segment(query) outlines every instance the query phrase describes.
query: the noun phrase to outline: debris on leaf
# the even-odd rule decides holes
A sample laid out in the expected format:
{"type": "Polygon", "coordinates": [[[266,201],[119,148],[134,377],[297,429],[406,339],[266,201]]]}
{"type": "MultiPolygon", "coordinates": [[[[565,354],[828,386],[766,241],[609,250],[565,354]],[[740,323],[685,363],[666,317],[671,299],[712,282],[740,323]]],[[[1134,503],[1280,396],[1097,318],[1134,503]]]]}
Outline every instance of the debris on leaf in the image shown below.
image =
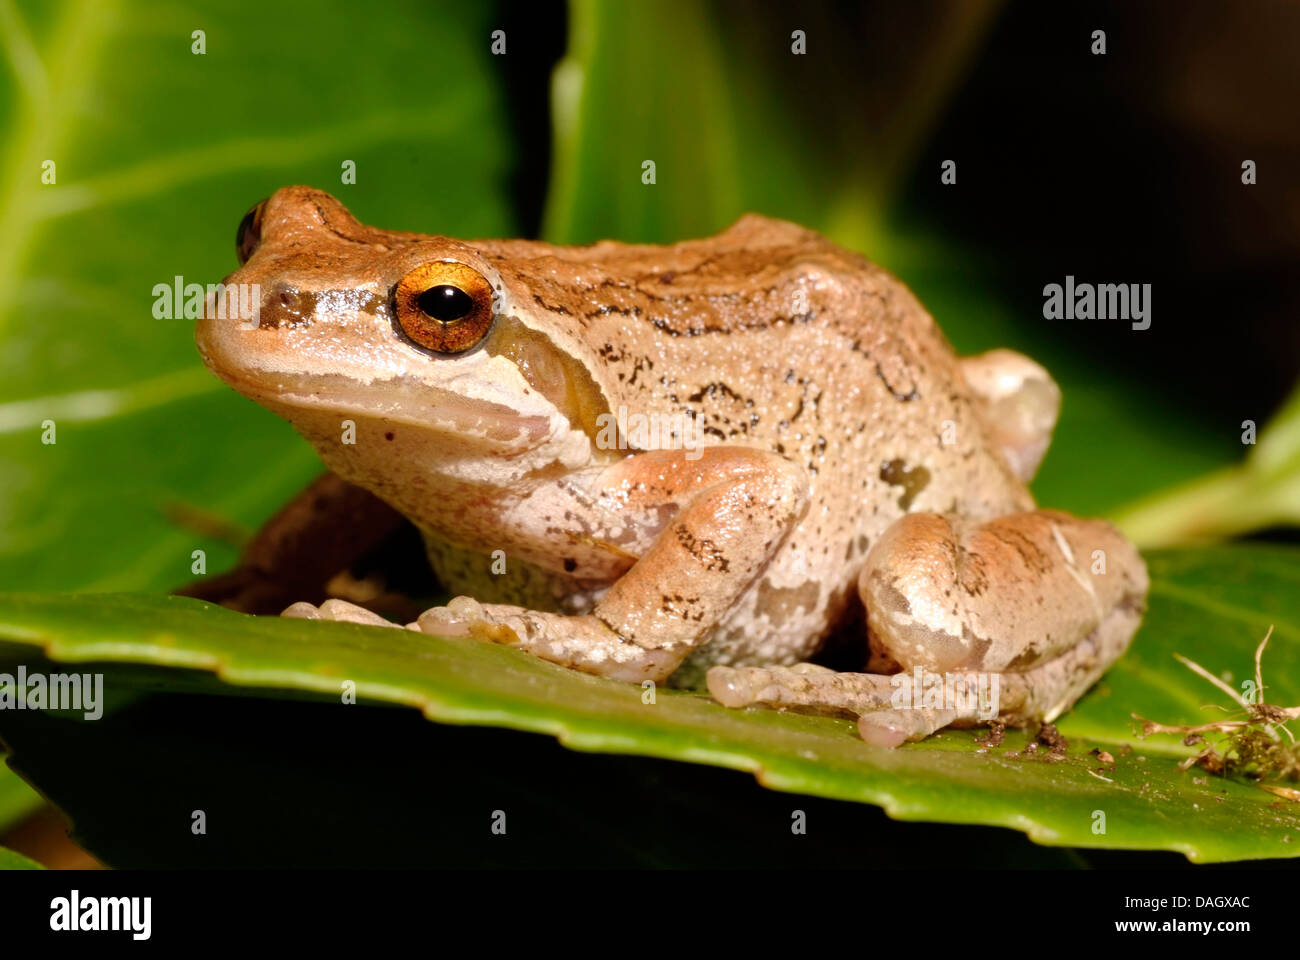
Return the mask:
{"type": "Polygon", "coordinates": [[[990,749],[998,747],[1003,743],[1006,733],[1006,724],[995,719],[990,721],[987,731],[975,737],[976,741],[979,745],[978,753],[987,753],[990,749]]]}
{"type": "Polygon", "coordinates": [[[1040,727],[1037,737],[1039,743],[1048,748],[1049,756],[1054,759],[1064,758],[1068,750],[1069,742],[1054,724],[1045,723],[1040,727]]]}
{"type": "Polygon", "coordinates": [[[1040,726],[1034,736],[1021,751],[1013,751],[1005,755],[1009,759],[1037,759],[1049,762],[1057,762],[1067,758],[1069,742],[1053,724],[1045,723],[1040,726]],[[1040,756],[1040,747],[1046,748],[1040,756]]]}
{"type": "Polygon", "coordinates": [[[1260,788],[1276,795],[1295,802],[1300,802],[1300,791],[1290,788],[1273,784],[1259,784],[1260,788]]]}
{"type": "Polygon", "coordinates": [[[1097,757],[1100,762],[1114,769],[1115,763],[1115,759],[1113,755],[1107,751],[1098,748],[1094,748],[1089,752],[1097,757]]]}
{"type": "Polygon", "coordinates": [[[995,720],[990,722],[988,736],[990,746],[998,746],[1004,741],[1006,732],[1006,725],[999,721],[995,720]]]}
{"type": "MultiPolygon", "coordinates": [[[[1255,682],[1253,700],[1248,700],[1226,683],[1195,662],[1176,654],[1178,660],[1229,696],[1239,709],[1224,720],[1197,725],[1168,725],[1147,720],[1135,713],[1131,716],[1142,723],[1142,738],[1157,733],[1182,734],[1185,746],[1203,746],[1199,753],[1179,765],[1184,771],[1196,765],[1214,775],[1237,775],[1256,780],[1300,780],[1300,746],[1285,723],[1300,717],[1300,706],[1282,707],[1265,702],[1262,674],[1262,655],[1274,630],[1271,626],[1255,652],[1255,682]],[[1221,734],[1214,743],[1205,734],[1221,734]]],[[[1300,793],[1279,787],[1270,789],[1279,795],[1294,799],[1300,798],[1300,793]]]]}

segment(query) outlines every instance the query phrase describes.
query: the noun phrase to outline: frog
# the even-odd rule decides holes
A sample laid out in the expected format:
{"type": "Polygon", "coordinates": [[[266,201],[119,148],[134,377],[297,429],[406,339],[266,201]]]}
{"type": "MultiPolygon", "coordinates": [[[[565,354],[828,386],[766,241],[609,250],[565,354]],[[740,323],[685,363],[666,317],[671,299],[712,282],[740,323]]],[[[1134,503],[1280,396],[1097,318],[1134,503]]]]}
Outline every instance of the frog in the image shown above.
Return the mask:
{"type": "Polygon", "coordinates": [[[343,598],[289,604],[284,616],[347,622],[499,644],[608,681],[698,690],[731,709],[778,709],[849,718],[868,745],[893,749],[951,727],[1048,724],[1067,711],[1127,649],[1142,620],[1149,580],[1140,552],[1108,522],[1037,507],[1028,489],[1058,421],[1062,392],[1043,366],[1007,348],[961,357],[914,294],[887,270],[795,223],[750,213],[712,237],[659,246],[605,240],[581,247],[521,239],[470,240],[369,227],[326,191],[291,185],[253,207],[236,230],[239,267],[222,282],[258,292],[255,323],[207,308],[195,336],[204,363],[227,385],[291,423],[340,482],[369,493],[418,529],[436,579],[455,597],[402,625],[343,598]],[[995,704],[969,698],[899,699],[901,676],[993,680],[995,704]],[[858,642],[849,662],[830,666],[818,655],[847,628],[858,642]]]}

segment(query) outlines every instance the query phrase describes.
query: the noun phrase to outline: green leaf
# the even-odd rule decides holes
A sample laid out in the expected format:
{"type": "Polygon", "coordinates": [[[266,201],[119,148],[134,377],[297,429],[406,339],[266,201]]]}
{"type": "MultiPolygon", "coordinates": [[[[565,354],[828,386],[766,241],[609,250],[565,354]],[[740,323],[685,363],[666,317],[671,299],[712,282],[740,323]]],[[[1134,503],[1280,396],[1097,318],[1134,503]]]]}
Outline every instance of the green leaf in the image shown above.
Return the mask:
{"type": "Polygon", "coordinates": [[[0,847],[0,870],[40,870],[45,869],[42,865],[10,849],[0,847]]]}
{"type": "MultiPolygon", "coordinates": [[[[1153,585],[1148,618],[1131,651],[1059,726],[1073,744],[1064,762],[1012,758],[1024,734],[985,754],[978,751],[974,732],[949,732],[894,752],[868,747],[847,721],[760,710],[730,711],[695,692],[659,691],[655,705],[642,703],[640,688],[568,671],[499,646],[354,625],[248,617],[187,599],[116,595],[0,596],[0,636],[15,644],[32,645],[55,661],[163,665],[214,672],[226,685],[316,692],[337,702],[346,680],[364,698],[419,707],[430,719],[549,733],[578,750],[639,754],[752,771],[770,788],[881,805],[893,818],[1013,827],[1043,844],[1178,851],[1197,861],[1293,856],[1300,851],[1300,814],[1251,784],[1181,773],[1176,764],[1190,752],[1170,737],[1136,741],[1130,713],[1169,723],[1204,720],[1201,706],[1224,698],[1173,658],[1178,652],[1214,672],[1246,679],[1253,671],[1253,650],[1270,624],[1276,629],[1263,665],[1271,703],[1300,704],[1300,550],[1246,546],[1151,554],[1153,585]],[[1114,770],[1088,752],[1097,747],[1115,756],[1114,770]],[[1106,833],[1094,833],[1095,811],[1105,812],[1106,833]]],[[[184,670],[153,681],[153,687],[195,689],[193,676],[184,670]]],[[[119,680],[109,665],[109,686],[119,680]]]]}
{"type": "Polygon", "coordinates": [[[1217,540],[1271,527],[1300,525],[1300,387],[1258,435],[1242,464],[1224,469],[1143,499],[1115,516],[1115,522],[1138,544],[1160,546],[1217,540]]]}
{"type": "Polygon", "coordinates": [[[517,229],[506,196],[511,156],[506,136],[507,116],[487,38],[493,13],[488,6],[410,0],[375,16],[344,0],[316,3],[309,17],[291,5],[263,4],[253,22],[243,4],[210,1],[186,10],[165,3],[72,0],[0,6],[0,152],[0,561],[0,582],[12,589],[166,590],[191,580],[192,551],[205,550],[209,572],[232,564],[239,532],[251,530],[322,469],[313,453],[286,424],[235,394],[202,369],[193,341],[193,319],[155,320],[153,287],[178,275],[193,283],[214,283],[235,268],[234,230],[246,209],[282,185],[305,182],[334,192],[366,222],[466,236],[511,234],[517,229]],[[191,53],[194,30],[205,31],[206,54],[191,53]],[[356,163],[356,184],[341,183],[342,163],[356,163]],[[45,421],[54,421],[56,444],[41,443],[45,421]],[[366,51],[346,64],[327,51],[366,51]],[[55,183],[42,183],[45,161],[54,162],[55,183]]]}

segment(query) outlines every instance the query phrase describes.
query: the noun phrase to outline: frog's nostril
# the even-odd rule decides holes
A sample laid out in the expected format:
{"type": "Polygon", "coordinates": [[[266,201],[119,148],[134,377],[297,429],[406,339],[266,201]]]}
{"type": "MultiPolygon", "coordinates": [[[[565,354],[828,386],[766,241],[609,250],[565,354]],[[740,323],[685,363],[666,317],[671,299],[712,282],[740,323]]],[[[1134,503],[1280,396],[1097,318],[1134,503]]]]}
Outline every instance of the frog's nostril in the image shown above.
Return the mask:
{"type": "Polygon", "coordinates": [[[237,256],[241,265],[246,264],[260,243],[261,235],[262,214],[267,200],[265,199],[255,205],[244,215],[237,230],[236,243],[237,256]]]}

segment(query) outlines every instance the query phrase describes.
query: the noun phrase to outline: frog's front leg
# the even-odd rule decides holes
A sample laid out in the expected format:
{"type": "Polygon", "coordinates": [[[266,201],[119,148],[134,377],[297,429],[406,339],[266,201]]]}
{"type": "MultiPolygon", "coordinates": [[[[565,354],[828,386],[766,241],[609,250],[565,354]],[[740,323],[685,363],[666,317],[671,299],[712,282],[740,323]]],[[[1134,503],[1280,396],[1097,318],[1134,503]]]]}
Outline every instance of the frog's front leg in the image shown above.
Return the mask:
{"type": "Polygon", "coordinates": [[[868,742],[889,746],[920,739],[949,724],[969,725],[997,717],[1013,726],[1052,720],[1068,709],[1125,650],[1140,621],[1148,582],[1139,553],[1111,526],[1047,510],[1004,516],[982,524],[936,514],[912,514],[896,520],[868,554],[858,587],[867,610],[871,645],[877,656],[902,666],[899,675],[841,673],[803,668],[712,668],[707,679],[712,695],[726,706],[764,705],[859,716],[859,730],[868,742]]]}
{"type": "MultiPolygon", "coordinates": [[[[803,470],[777,455],[754,449],[715,447],[690,455],[685,451],[654,451],[633,455],[596,474],[588,486],[585,515],[567,517],[573,526],[613,536],[652,517],[661,529],[626,572],[609,586],[588,615],[569,615],[500,604],[482,604],[464,596],[419,617],[418,628],[433,635],[466,636],[516,647],[552,662],[597,675],[628,681],[664,680],[711,631],[766,565],[806,507],[808,486],[803,470]]],[[[295,615],[313,615],[300,608],[295,615]]]]}
{"type": "Polygon", "coordinates": [[[633,516],[658,515],[670,517],[646,551],[597,601],[590,615],[572,616],[502,605],[482,605],[463,597],[420,616],[420,629],[433,634],[465,634],[519,648],[556,663],[601,676],[630,681],[663,680],[704,640],[767,564],[807,506],[807,476],[791,462],[762,450],[718,447],[691,455],[683,451],[654,451],[628,457],[599,474],[592,486],[596,509],[618,522],[630,522],[633,516]]]}

